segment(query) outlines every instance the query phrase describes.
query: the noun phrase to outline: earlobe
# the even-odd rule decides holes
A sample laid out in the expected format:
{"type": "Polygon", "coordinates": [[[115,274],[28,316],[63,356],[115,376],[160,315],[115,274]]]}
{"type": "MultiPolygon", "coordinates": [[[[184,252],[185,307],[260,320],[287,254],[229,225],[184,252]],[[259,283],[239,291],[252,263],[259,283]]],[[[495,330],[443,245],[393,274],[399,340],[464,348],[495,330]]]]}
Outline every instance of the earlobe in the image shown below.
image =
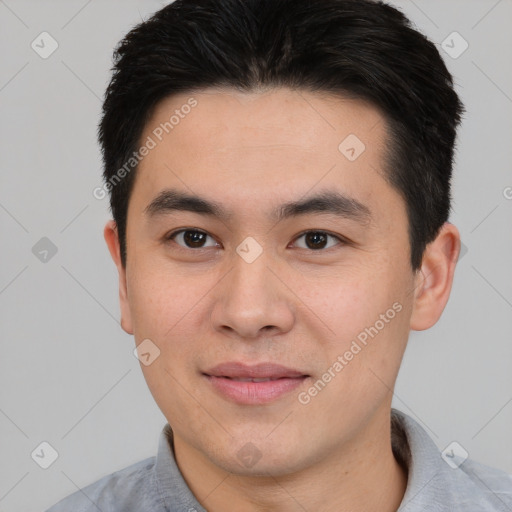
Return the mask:
{"type": "Polygon", "coordinates": [[[414,283],[415,289],[413,307],[410,324],[412,330],[424,330],[433,326],[439,319],[446,305],[451,291],[455,269],[460,249],[460,236],[458,230],[453,224],[445,223],[441,228],[436,239],[427,245],[423,256],[421,269],[417,273],[414,283]]]}
{"type": "Polygon", "coordinates": [[[116,222],[110,219],[105,226],[104,231],[104,238],[112,258],[117,268],[119,277],[119,296],[121,312],[121,319],[120,323],[123,330],[129,334],[133,334],[133,329],[129,305],[127,287],[126,270],[122,264],[120,246],[118,232],[116,222]]]}

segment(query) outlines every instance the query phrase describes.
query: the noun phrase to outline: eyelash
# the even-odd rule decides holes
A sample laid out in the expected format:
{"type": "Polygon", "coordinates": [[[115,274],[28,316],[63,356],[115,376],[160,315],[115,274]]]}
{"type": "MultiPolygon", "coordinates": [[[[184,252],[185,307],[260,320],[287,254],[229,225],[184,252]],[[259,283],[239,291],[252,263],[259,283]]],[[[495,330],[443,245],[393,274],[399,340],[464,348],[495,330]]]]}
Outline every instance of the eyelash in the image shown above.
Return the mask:
{"type": "MultiPolygon", "coordinates": [[[[317,249],[301,248],[299,249],[307,250],[311,252],[324,252],[334,248],[339,245],[344,245],[348,243],[347,240],[339,236],[323,230],[306,230],[297,236],[294,240],[295,241],[306,235],[311,233],[324,235],[332,238],[338,241],[340,243],[335,246],[317,249]]],[[[203,234],[213,239],[207,232],[193,228],[186,228],[184,229],[177,230],[165,236],[165,241],[172,241],[175,243],[175,237],[183,233],[190,232],[203,234]]],[[[183,246],[184,245],[176,244],[182,249],[198,252],[206,250],[213,246],[195,248],[183,246]]]]}

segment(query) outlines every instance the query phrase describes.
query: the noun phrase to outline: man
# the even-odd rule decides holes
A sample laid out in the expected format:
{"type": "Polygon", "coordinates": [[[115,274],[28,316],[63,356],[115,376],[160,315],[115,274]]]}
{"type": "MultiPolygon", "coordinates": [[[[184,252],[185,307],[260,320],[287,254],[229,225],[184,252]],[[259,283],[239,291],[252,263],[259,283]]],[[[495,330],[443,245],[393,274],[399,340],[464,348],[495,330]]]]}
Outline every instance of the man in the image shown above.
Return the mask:
{"type": "Polygon", "coordinates": [[[161,433],[158,455],[102,479],[58,503],[50,511],[353,511],[512,511],[512,482],[506,474],[469,460],[449,466],[423,428],[411,418],[391,408],[392,393],[410,331],[428,329],[438,321],[448,300],[460,247],[459,230],[448,221],[454,143],[463,108],[453,88],[452,79],[434,45],[416,31],[399,11],[383,3],[355,0],[178,0],[132,30],[117,49],[113,78],[107,90],[99,133],[105,166],[104,177],[114,219],[105,226],[104,236],[119,273],[122,328],[135,337],[144,377],[168,423],[161,433]]]}

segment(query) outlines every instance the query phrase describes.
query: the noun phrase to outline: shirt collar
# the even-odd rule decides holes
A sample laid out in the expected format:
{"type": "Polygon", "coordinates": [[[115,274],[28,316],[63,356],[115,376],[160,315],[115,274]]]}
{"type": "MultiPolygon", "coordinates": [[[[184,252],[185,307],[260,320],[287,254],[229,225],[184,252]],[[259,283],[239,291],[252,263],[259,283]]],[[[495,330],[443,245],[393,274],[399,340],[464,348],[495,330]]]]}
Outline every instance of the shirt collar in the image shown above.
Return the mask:
{"type": "Polygon", "coordinates": [[[158,452],[155,465],[155,473],[156,485],[163,505],[165,510],[171,512],[177,510],[185,512],[207,512],[199,503],[188,486],[179,469],[176,462],[173,445],[173,433],[169,424],[166,424],[160,435],[159,441],[158,452]]]}
{"type": "MultiPolygon", "coordinates": [[[[392,438],[396,446],[401,446],[406,453],[408,476],[407,489],[397,512],[466,512],[471,509],[481,512],[503,510],[508,510],[510,506],[510,495],[511,483],[509,477],[505,473],[468,459],[460,461],[458,466],[452,467],[445,461],[440,450],[422,426],[412,418],[400,411],[392,409],[392,425],[395,424],[392,438]]],[[[396,457],[395,445],[393,449],[396,457]]]]}
{"type": "MultiPolygon", "coordinates": [[[[443,459],[440,451],[421,425],[403,412],[391,408],[391,435],[393,453],[399,462],[407,470],[408,480],[405,494],[397,512],[425,512],[429,511],[442,512],[467,512],[469,505],[481,505],[481,510],[495,510],[487,508],[489,502],[482,496],[494,493],[487,484],[482,481],[481,489],[475,489],[476,483],[462,468],[452,469],[443,459]],[[466,496],[461,500],[461,492],[466,496]]],[[[161,432],[155,467],[155,481],[165,511],[178,510],[188,512],[207,512],[199,503],[185,481],[176,463],[173,445],[173,431],[167,423],[161,432]]]]}

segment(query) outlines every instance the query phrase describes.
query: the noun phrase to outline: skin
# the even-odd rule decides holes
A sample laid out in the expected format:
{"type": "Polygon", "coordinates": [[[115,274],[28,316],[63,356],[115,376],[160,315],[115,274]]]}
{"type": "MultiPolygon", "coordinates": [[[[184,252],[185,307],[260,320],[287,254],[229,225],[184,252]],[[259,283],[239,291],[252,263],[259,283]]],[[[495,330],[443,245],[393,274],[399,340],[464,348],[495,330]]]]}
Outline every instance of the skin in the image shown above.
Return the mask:
{"type": "Polygon", "coordinates": [[[437,322],[449,297],[461,242],[457,228],[446,222],[435,241],[427,246],[420,271],[411,271],[405,202],[383,178],[384,154],[387,141],[385,120],[378,110],[362,101],[283,89],[246,93],[211,88],[194,94],[179,94],[161,102],[143,132],[141,142],[193,96],[199,103],[140,163],[128,210],[126,268],[122,267],[115,222],[105,225],[104,237],[119,273],[122,328],[140,343],[149,337],[161,353],[150,366],[141,366],[151,392],[173,430],[175,457],[186,482],[203,506],[210,512],[225,511],[397,511],[405,491],[408,476],[393,457],[390,440],[390,410],[393,390],[410,330],[426,330],[437,322]],[[213,391],[202,372],[224,361],[277,362],[311,376],[298,389],[268,404],[239,406],[213,391]],[[313,213],[276,222],[269,219],[268,212],[279,205],[320,191],[333,189],[360,201],[371,210],[372,220],[363,224],[328,213],[313,213]],[[144,211],[148,204],[165,188],[172,188],[221,203],[232,215],[222,220],[182,210],[151,217],[144,211]],[[347,349],[360,332],[372,325],[397,301],[403,309],[307,404],[299,403],[297,394],[308,390],[347,349]],[[182,227],[207,232],[204,249],[188,248],[182,237],[166,241],[166,236],[182,227]],[[355,161],[349,161],[337,147],[350,134],[356,134],[367,148],[355,161]],[[346,239],[345,244],[331,237],[325,249],[312,249],[301,234],[306,230],[323,231],[346,239]],[[247,263],[235,250],[247,236],[253,237],[264,251],[253,263],[247,263]],[[251,467],[242,464],[236,453],[250,441],[262,457],[251,467]]]}

